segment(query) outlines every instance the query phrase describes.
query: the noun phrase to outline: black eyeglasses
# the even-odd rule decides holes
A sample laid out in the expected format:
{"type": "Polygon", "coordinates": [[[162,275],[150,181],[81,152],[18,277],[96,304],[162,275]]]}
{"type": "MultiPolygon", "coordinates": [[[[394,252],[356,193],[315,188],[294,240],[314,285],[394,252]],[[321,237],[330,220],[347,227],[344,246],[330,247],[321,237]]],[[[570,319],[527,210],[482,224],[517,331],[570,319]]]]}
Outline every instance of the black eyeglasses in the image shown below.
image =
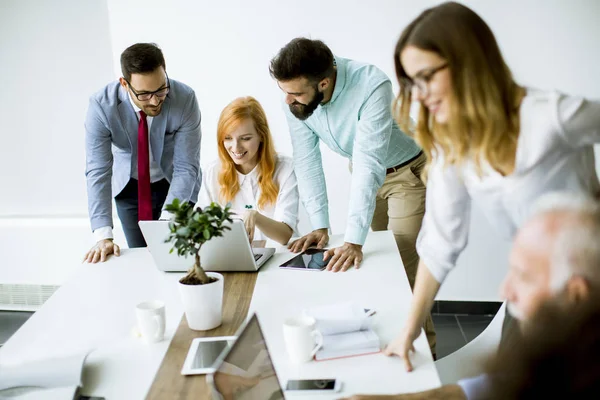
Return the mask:
{"type": "Polygon", "coordinates": [[[412,93],[415,87],[419,90],[420,94],[424,97],[428,95],[429,90],[428,86],[430,82],[438,72],[448,67],[448,63],[445,63],[439,66],[420,73],[413,79],[407,78],[402,78],[400,81],[401,89],[408,93],[412,93]]]}
{"type": "Polygon", "coordinates": [[[166,79],[166,84],[167,86],[157,90],[153,92],[146,92],[138,93],[133,87],[130,82],[126,78],[125,80],[133,93],[139,101],[149,101],[154,95],[158,98],[164,98],[168,94],[170,89],[170,85],[168,75],[165,71],[166,79]]]}

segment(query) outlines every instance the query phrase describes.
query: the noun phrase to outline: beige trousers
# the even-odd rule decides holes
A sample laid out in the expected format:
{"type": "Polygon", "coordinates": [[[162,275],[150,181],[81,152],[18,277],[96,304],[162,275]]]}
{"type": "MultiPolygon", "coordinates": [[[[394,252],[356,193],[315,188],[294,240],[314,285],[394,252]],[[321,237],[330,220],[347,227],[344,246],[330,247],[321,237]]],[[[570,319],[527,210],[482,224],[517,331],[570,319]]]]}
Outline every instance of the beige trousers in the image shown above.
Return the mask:
{"type": "MultiPolygon", "coordinates": [[[[416,249],[416,239],[420,229],[425,210],[425,198],[426,190],[424,182],[421,178],[426,162],[426,157],[424,153],[409,164],[387,175],[385,180],[376,197],[376,205],[371,226],[373,231],[392,230],[402,259],[411,288],[414,288],[415,281],[419,259],[416,249]]],[[[436,335],[431,315],[429,314],[424,324],[424,328],[431,351],[435,355],[436,335]]]]}

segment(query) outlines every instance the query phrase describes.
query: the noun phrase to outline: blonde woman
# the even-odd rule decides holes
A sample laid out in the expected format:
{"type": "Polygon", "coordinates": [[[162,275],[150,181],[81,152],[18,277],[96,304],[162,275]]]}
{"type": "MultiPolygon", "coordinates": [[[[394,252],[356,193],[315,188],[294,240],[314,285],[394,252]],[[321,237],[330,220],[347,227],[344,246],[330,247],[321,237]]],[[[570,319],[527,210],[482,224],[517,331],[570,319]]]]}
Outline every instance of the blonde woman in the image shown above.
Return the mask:
{"type": "Polygon", "coordinates": [[[250,240],[260,240],[271,239],[281,244],[287,244],[296,228],[298,215],[299,201],[296,179],[291,158],[275,154],[272,138],[265,113],[259,102],[252,97],[242,97],[236,99],[226,106],[220,116],[217,128],[217,138],[219,159],[208,166],[203,173],[203,180],[200,199],[201,206],[214,202],[224,205],[231,202],[233,211],[243,218],[250,240]]]}
{"type": "Polygon", "coordinates": [[[400,84],[400,91],[395,104],[396,118],[404,132],[410,132],[409,108],[413,99],[421,103],[416,128],[411,132],[428,157],[428,176],[425,214],[417,242],[417,248],[420,258],[411,310],[402,332],[386,349],[386,355],[396,354],[404,358],[407,370],[412,370],[409,354],[441,284],[467,244],[471,204],[477,204],[494,227],[510,238],[529,214],[531,206],[540,195],[550,191],[565,190],[597,195],[600,190],[594,164],[593,144],[600,142],[600,104],[578,97],[523,87],[516,83],[500,52],[498,45],[489,27],[475,12],[458,3],[445,3],[422,12],[402,33],[395,51],[396,74],[400,84]]]}

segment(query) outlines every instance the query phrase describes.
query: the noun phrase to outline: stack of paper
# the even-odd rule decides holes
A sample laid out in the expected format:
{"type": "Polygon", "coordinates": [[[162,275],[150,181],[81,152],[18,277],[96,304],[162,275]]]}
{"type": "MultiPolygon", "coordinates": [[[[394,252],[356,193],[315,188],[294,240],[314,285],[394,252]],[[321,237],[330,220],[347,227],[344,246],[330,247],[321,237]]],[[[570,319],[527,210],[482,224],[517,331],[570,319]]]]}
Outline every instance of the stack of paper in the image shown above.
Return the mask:
{"type": "Polygon", "coordinates": [[[347,302],[316,307],[303,311],[306,315],[314,317],[317,322],[316,326],[323,336],[323,346],[315,355],[316,360],[323,360],[376,353],[380,351],[380,341],[378,335],[371,329],[372,323],[371,313],[353,302],[347,302]]]}

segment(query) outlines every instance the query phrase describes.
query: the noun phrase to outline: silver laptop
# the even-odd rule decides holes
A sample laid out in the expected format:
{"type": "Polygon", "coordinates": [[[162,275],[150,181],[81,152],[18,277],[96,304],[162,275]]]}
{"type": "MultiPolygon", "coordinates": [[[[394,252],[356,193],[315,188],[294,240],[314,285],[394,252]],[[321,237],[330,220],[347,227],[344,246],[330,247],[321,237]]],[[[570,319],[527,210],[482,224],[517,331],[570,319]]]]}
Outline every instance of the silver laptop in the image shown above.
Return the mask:
{"type": "Polygon", "coordinates": [[[285,400],[284,394],[271,359],[263,333],[255,313],[237,334],[238,338],[231,347],[225,349],[215,362],[215,372],[207,376],[207,381],[211,387],[213,398],[222,398],[236,400],[285,400]]]}
{"type": "MultiPolygon", "coordinates": [[[[243,222],[238,220],[230,224],[231,230],[225,231],[222,237],[215,237],[205,243],[202,247],[200,253],[202,267],[207,271],[226,272],[250,272],[257,271],[275,252],[275,248],[251,248],[243,222]]],[[[168,221],[140,221],[139,225],[150,252],[159,270],[173,272],[187,272],[194,263],[193,257],[178,256],[176,251],[169,253],[173,244],[164,242],[169,233],[168,221]]]]}

